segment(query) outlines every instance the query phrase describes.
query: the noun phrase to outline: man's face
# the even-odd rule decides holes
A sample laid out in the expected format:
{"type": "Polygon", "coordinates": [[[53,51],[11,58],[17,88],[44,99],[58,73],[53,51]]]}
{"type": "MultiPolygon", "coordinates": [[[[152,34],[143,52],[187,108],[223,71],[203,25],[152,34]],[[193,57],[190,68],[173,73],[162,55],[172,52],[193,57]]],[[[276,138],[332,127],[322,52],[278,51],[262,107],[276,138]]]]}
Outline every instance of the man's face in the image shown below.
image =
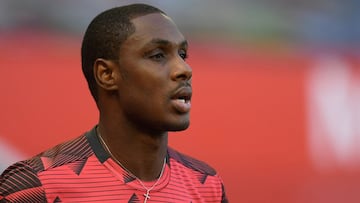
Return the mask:
{"type": "Polygon", "coordinates": [[[136,31],[128,37],[120,48],[119,63],[119,70],[122,78],[119,82],[119,92],[120,104],[125,117],[129,123],[140,129],[156,133],[161,132],[185,130],[189,125],[189,113],[191,105],[190,102],[192,93],[191,84],[192,70],[185,61],[187,54],[187,43],[184,37],[179,31],[173,21],[165,15],[158,13],[154,13],[132,19],[136,31]]]}

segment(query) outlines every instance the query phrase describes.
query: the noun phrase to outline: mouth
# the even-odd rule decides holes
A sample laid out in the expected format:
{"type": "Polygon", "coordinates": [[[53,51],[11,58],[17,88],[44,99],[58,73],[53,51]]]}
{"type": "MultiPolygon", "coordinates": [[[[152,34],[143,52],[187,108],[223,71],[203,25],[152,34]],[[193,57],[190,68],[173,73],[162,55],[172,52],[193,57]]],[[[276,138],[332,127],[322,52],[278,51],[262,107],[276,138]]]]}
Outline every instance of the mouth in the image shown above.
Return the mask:
{"type": "Polygon", "coordinates": [[[192,94],[192,90],[191,87],[182,87],[184,88],[180,88],[175,94],[172,98],[172,99],[179,100],[179,102],[187,103],[191,101],[192,94]]]}
{"type": "Polygon", "coordinates": [[[191,107],[191,103],[192,91],[191,87],[183,87],[178,90],[172,98],[173,104],[176,110],[181,113],[187,113],[190,111],[191,107]]]}
{"type": "Polygon", "coordinates": [[[178,100],[180,102],[185,103],[189,103],[191,100],[191,96],[189,95],[183,95],[185,96],[180,96],[175,99],[178,100]]]}

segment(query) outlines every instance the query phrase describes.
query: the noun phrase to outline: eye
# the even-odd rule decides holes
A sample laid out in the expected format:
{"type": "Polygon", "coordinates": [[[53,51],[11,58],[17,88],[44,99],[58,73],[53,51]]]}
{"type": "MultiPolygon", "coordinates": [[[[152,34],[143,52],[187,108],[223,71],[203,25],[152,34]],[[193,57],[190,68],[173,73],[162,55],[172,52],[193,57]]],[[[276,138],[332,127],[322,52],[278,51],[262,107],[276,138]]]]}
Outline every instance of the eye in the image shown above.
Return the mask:
{"type": "Polygon", "coordinates": [[[157,53],[159,54],[152,55],[151,58],[158,59],[165,57],[164,56],[164,54],[162,53],[157,53]]]}
{"type": "Polygon", "coordinates": [[[159,61],[163,59],[164,57],[165,59],[165,54],[161,52],[160,53],[156,53],[150,56],[150,58],[156,61],[159,61]]]}
{"type": "Polygon", "coordinates": [[[181,50],[179,51],[179,55],[183,60],[184,58],[184,60],[188,58],[188,55],[186,51],[185,50],[181,50]]]}

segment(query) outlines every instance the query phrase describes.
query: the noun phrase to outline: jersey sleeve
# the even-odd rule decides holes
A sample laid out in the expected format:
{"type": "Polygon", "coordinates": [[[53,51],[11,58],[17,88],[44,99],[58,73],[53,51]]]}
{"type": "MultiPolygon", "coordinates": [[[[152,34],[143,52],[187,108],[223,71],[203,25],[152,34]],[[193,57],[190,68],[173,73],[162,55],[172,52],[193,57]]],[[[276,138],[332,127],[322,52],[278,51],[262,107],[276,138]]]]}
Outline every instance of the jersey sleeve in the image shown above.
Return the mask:
{"type": "Polygon", "coordinates": [[[0,179],[0,203],[11,202],[17,203],[28,202],[47,202],[46,199],[45,193],[43,189],[42,185],[35,171],[27,162],[23,161],[24,162],[19,162],[9,167],[1,174],[0,179]]]}

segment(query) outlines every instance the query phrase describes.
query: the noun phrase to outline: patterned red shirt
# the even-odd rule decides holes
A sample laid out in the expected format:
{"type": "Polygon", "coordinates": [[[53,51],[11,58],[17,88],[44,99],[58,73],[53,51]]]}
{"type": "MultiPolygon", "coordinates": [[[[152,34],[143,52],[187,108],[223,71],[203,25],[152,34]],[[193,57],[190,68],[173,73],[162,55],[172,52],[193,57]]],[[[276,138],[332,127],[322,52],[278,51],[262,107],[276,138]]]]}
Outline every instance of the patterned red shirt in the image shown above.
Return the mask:
{"type": "MultiPolygon", "coordinates": [[[[0,203],[5,202],[107,202],[124,202],[135,203],[144,201],[146,191],[143,187],[136,179],[131,176],[111,159],[109,154],[105,151],[99,141],[94,127],[91,131],[71,141],[59,145],[28,160],[22,161],[15,164],[6,169],[0,177],[0,203]]],[[[164,171],[159,181],[151,191],[147,203],[156,202],[158,203],[163,202],[185,203],[196,202],[228,202],[224,190],[223,184],[221,179],[211,167],[204,163],[169,148],[164,171]]],[[[144,182],[149,189],[155,182],[144,182]]]]}

